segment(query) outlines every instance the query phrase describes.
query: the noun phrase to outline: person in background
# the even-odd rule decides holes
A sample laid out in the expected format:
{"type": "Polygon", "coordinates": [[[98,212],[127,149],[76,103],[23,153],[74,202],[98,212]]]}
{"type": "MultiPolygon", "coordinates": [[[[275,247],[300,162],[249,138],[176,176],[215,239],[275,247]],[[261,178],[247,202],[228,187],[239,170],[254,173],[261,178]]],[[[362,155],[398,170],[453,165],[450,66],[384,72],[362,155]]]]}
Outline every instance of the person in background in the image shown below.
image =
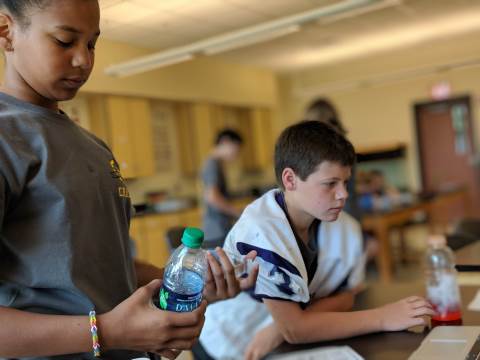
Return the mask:
{"type": "Polygon", "coordinates": [[[382,171],[374,169],[359,176],[359,180],[357,187],[360,207],[365,211],[381,211],[390,210],[396,207],[407,204],[412,201],[412,195],[407,192],[402,193],[395,187],[388,184],[382,171]]]}
{"type": "Polygon", "coordinates": [[[414,296],[373,309],[350,312],[356,293],[362,288],[364,268],[361,230],[357,221],[343,211],[348,195],[346,188],[356,157],[352,144],[330,126],[318,121],[305,121],[293,125],[284,130],[277,141],[275,149],[275,172],[279,188],[268,192],[248,206],[227,236],[224,249],[234,257],[243,257],[252,250],[256,250],[260,269],[255,288],[249,292],[243,292],[233,299],[212,305],[206,311],[206,321],[199,340],[205,352],[196,354],[196,359],[260,359],[284,341],[298,344],[344,338],[372,332],[401,330],[417,325],[425,325],[425,320],[421,316],[434,314],[430,304],[423,298],[414,296]]]}
{"type": "MultiPolygon", "coordinates": [[[[346,137],[347,131],[340,119],[337,111],[333,104],[329,100],[320,98],[313,101],[308,107],[306,111],[305,118],[308,120],[314,120],[322,122],[329,125],[342,135],[346,137]]],[[[352,173],[347,185],[349,196],[346,202],[344,210],[361,223],[362,217],[362,208],[359,203],[361,199],[358,198],[356,182],[356,170],[354,165],[352,168],[352,173]]],[[[365,243],[365,253],[368,261],[373,259],[379,251],[379,246],[378,242],[372,234],[365,233],[364,239],[365,243]]]]}
{"type": "MultiPolygon", "coordinates": [[[[333,104],[327,99],[320,98],[313,101],[307,108],[305,114],[305,120],[313,120],[322,122],[331,126],[343,136],[347,136],[347,130],[343,125],[333,104]]],[[[357,221],[361,222],[361,210],[358,205],[356,188],[355,183],[355,166],[352,169],[352,174],[347,185],[349,196],[345,205],[345,211],[355,218],[357,221]]]]}
{"type": "MultiPolygon", "coordinates": [[[[96,42],[99,35],[100,10],[98,0],[0,0],[0,46],[4,52],[5,70],[0,94],[0,359],[93,359],[101,355],[105,359],[124,360],[158,354],[174,359],[182,349],[190,349],[202,329],[206,301],[195,311],[188,313],[163,312],[152,304],[152,297],[159,292],[163,270],[148,264],[134,262],[129,244],[129,225],[132,208],[129,193],[113,155],[106,144],[79,126],[57,107],[59,101],[72,99],[87,80],[93,68],[96,42]]],[[[224,253],[219,251],[220,264],[212,255],[207,255],[210,267],[204,298],[210,302],[234,296],[243,287],[251,287],[255,281],[255,270],[250,279],[240,281],[232,275],[232,265],[224,253]]]]}
{"type": "Polygon", "coordinates": [[[203,229],[205,233],[205,248],[213,248],[217,246],[223,246],[224,240],[232,225],[232,222],[240,216],[241,211],[237,210],[230,202],[228,188],[224,168],[226,164],[233,161],[238,157],[243,141],[241,135],[236,131],[232,129],[224,129],[217,134],[214,147],[204,164],[201,173],[201,177],[203,185],[203,200],[204,204],[203,221],[203,229]]]}

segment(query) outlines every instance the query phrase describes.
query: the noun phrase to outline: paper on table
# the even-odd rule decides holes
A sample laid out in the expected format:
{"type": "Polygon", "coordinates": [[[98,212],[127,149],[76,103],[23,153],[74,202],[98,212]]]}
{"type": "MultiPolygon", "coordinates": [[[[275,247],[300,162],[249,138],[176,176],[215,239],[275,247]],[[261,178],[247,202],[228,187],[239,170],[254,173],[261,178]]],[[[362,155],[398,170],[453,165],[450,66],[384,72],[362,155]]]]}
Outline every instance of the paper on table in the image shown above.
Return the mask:
{"type": "Polygon", "coordinates": [[[351,348],[348,346],[342,346],[340,347],[325,347],[308,350],[303,351],[293,352],[286,354],[274,356],[272,359],[277,360],[365,360],[351,348]]]}
{"type": "Polygon", "coordinates": [[[468,306],[468,310],[475,311],[480,311],[480,290],[478,291],[477,291],[476,295],[473,300],[472,300],[468,306]]]}

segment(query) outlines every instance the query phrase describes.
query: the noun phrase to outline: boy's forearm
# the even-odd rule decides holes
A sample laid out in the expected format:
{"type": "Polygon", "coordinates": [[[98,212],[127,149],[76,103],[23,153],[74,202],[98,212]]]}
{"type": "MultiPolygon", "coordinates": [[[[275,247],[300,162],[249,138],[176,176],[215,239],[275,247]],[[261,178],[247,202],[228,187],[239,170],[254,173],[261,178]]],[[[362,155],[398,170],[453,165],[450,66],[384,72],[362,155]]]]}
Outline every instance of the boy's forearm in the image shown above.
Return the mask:
{"type": "Polygon", "coordinates": [[[354,304],[355,294],[351,291],[344,291],[332,296],[327,297],[315,300],[306,309],[307,312],[335,312],[350,311],[354,304]]]}
{"type": "Polygon", "coordinates": [[[311,305],[307,307],[307,311],[333,312],[350,311],[354,305],[355,295],[352,291],[344,291],[332,296],[316,300],[311,305]]]}
{"type": "MultiPolygon", "coordinates": [[[[92,341],[88,316],[63,316],[36,314],[3,307],[0,307],[0,347],[0,357],[12,358],[46,356],[70,354],[88,352],[92,350],[92,341]]],[[[101,330],[99,330],[99,336],[101,342],[101,330]]]]}
{"type": "Polygon", "coordinates": [[[382,323],[379,317],[376,313],[376,309],[370,310],[351,312],[313,312],[301,311],[301,315],[297,321],[284,324],[283,329],[281,325],[281,331],[286,341],[290,343],[305,343],[322,341],[345,338],[373,332],[382,331],[382,323]]]}

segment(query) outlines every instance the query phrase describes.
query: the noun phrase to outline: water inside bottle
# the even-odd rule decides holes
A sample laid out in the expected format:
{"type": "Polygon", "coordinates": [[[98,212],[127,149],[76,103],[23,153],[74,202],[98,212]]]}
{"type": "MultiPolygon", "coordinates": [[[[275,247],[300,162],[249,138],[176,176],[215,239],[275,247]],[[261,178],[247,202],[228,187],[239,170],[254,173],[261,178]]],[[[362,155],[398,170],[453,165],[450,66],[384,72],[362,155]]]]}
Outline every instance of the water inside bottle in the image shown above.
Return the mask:
{"type": "Polygon", "coordinates": [[[164,283],[160,292],[160,307],[164,310],[179,312],[189,312],[195,310],[200,304],[202,300],[202,293],[204,285],[203,279],[201,275],[194,271],[184,268],[181,271],[177,285],[174,289],[169,287],[166,283],[164,283]]]}

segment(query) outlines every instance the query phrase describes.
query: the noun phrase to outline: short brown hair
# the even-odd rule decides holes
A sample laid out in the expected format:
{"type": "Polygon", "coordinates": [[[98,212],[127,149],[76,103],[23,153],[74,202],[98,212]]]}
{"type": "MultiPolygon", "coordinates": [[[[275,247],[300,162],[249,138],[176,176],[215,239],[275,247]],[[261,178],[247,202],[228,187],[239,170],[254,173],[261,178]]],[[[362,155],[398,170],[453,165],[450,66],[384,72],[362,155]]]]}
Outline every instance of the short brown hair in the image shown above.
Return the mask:
{"type": "Polygon", "coordinates": [[[285,168],[290,168],[304,181],[324,161],[336,162],[344,166],[353,166],[356,161],[356,155],[353,145],[341,134],[330,126],[319,121],[302,121],[286,128],[281,134],[276,142],[274,159],[275,161],[275,172],[278,184],[283,189],[282,177],[282,173],[285,168]]]}

